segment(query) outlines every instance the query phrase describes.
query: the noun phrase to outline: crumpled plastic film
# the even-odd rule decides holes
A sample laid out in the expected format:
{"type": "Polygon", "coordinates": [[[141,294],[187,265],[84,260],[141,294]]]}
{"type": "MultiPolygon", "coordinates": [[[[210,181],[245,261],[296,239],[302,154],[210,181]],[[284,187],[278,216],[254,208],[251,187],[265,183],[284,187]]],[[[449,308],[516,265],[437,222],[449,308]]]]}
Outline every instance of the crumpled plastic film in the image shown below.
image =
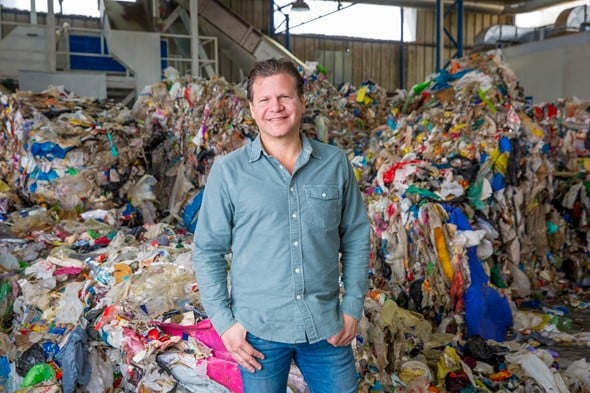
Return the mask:
{"type": "Polygon", "coordinates": [[[20,208],[32,203],[55,208],[59,211],[71,212],[102,208],[107,209],[124,206],[126,196],[124,191],[136,182],[145,171],[146,164],[145,149],[152,137],[144,128],[139,128],[137,121],[130,116],[130,112],[123,106],[107,101],[75,97],[62,89],[55,87],[38,94],[19,92],[4,98],[5,105],[0,113],[0,135],[3,140],[0,150],[2,161],[0,168],[0,178],[9,183],[12,192],[17,193],[24,201],[15,202],[15,207],[20,208]]]}
{"type": "MultiPolygon", "coordinates": [[[[304,74],[306,107],[302,125],[304,134],[344,148],[361,188],[371,223],[370,288],[354,349],[363,392],[410,390],[526,390],[542,385],[518,363],[510,364],[504,353],[527,354],[534,345],[575,345],[590,342],[587,333],[570,333],[575,321],[562,310],[535,305],[535,301],[563,296],[568,306],[584,310],[590,279],[588,258],[589,160],[589,101],[572,98],[533,106],[499,51],[472,53],[408,90],[389,95],[370,79],[357,88],[346,82],[338,90],[319,72],[304,74]],[[436,367],[444,351],[455,351],[458,366],[438,377],[436,367]],[[504,339],[503,353],[485,357],[475,349],[495,348],[494,339],[504,339]]],[[[15,257],[1,263],[0,305],[7,352],[0,356],[2,386],[20,384],[20,376],[9,377],[19,357],[34,345],[44,348],[45,361],[38,359],[39,370],[61,369],[54,359],[73,330],[80,326],[87,331],[92,373],[86,391],[170,389],[213,389],[241,391],[235,372],[218,373],[228,359],[202,311],[192,269],[190,243],[210,167],[216,158],[232,151],[256,137],[257,129],[250,115],[243,87],[218,78],[204,80],[182,76],[170,68],[161,82],[145,88],[131,110],[110,102],[78,98],[57,87],[40,94],[0,94],[0,252],[15,257]]],[[[560,373],[572,392],[584,383],[583,373],[573,367],[566,376],[553,353],[536,351],[553,373],[560,373]]],[[[297,390],[305,391],[304,383],[298,378],[297,390]]]]}

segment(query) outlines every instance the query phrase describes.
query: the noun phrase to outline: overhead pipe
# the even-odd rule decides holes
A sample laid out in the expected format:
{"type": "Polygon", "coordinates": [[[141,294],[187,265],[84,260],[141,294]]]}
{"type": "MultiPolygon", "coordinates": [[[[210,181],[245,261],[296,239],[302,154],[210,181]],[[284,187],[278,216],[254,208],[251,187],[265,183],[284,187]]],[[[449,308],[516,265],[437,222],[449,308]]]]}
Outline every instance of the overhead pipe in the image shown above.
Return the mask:
{"type": "Polygon", "coordinates": [[[548,8],[557,5],[563,5],[565,1],[547,0],[535,0],[533,1],[523,1],[513,4],[507,4],[504,8],[503,14],[515,14],[526,13],[536,11],[544,8],[548,8]]]}
{"type": "MultiPolygon", "coordinates": [[[[392,6],[411,8],[430,8],[435,9],[436,7],[437,0],[363,0],[356,3],[377,5],[392,6]]],[[[493,1],[491,0],[482,2],[476,1],[464,1],[465,10],[472,11],[494,14],[501,14],[504,10],[504,4],[500,1],[493,1]]],[[[335,0],[323,0],[326,1],[337,1],[335,0]]]]}
{"type": "MultiPolygon", "coordinates": [[[[530,12],[557,5],[563,4],[564,0],[543,0],[521,1],[510,5],[508,1],[492,0],[486,1],[464,1],[463,6],[465,11],[495,14],[514,14],[530,12]]],[[[363,0],[358,3],[368,4],[394,6],[413,8],[429,8],[436,9],[437,0],[363,0]]],[[[323,0],[326,1],[338,1],[336,0],[323,0]]]]}

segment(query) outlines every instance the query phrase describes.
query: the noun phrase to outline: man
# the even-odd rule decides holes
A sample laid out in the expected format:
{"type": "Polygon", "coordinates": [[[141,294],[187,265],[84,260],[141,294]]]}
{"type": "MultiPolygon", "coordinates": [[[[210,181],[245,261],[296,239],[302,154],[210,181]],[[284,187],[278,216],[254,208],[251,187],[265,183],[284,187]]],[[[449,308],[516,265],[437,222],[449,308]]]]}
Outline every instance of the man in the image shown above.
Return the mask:
{"type": "Polygon", "coordinates": [[[254,142],[216,160],[209,174],[194,238],[193,259],[203,305],[227,349],[240,365],[245,393],[282,393],[286,391],[291,361],[295,362],[312,392],[357,393],[358,385],[351,343],[355,337],[368,285],[369,224],[364,205],[352,168],[345,154],[338,148],[305,138],[300,131],[305,106],[302,77],[293,63],[285,59],[269,59],[256,64],[248,76],[247,95],[252,115],[260,131],[254,142]],[[232,252],[229,292],[224,256],[232,252]],[[339,297],[340,261],[342,265],[343,297],[339,297]]]}

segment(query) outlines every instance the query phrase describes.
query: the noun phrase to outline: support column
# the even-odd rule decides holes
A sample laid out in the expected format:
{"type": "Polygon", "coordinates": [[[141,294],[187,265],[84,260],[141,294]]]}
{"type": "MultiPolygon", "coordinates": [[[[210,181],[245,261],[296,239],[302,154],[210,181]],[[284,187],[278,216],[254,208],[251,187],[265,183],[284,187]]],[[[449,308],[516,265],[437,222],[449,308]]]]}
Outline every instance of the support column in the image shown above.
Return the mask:
{"type": "Polygon", "coordinates": [[[436,72],[440,72],[442,68],[442,54],[444,43],[443,37],[444,23],[444,7],[443,0],[436,0],[436,55],[436,72]]]}
{"type": "Polygon", "coordinates": [[[37,25],[38,21],[37,22],[36,4],[36,0],[30,0],[31,10],[30,17],[30,21],[31,25],[37,25]]]}
{"type": "Polygon", "coordinates": [[[463,38],[464,18],[464,4],[463,0],[456,0],[457,14],[457,58],[463,57],[463,42],[464,36],[463,38]]]}
{"type": "Polygon", "coordinates": [[[201,77],[201,74],[199,60],[199,35],[198,12],[198,0],[190,0],[190,9],[191,31],[191,52],[192,64],[191,62],[192,75],[197,77],[201,77]]]}
{"type": "Polygon", "coordinates": [[[404,30],[404,7],[400,7],[400,56],[399,54],[400,62],[400,76],[399,80],[400,88],[403,89],[405,88],[405,68],[406,70],[405,63],[405,53],[404,30]]]}
{"type": "Polygon", "coordinates": [[[47,72],[56,72],[56,28],[55,15],[53,5],[53,0],[47,0],[48,11],[47,14],[47,45],[48,63],[47,72]]]}

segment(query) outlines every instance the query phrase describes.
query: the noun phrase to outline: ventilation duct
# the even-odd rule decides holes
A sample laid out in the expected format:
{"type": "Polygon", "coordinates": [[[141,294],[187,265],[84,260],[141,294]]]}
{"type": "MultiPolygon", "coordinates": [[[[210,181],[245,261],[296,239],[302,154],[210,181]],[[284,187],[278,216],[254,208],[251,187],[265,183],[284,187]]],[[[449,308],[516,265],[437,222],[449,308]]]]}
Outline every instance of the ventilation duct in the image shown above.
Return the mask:
{"type": "Polygon", "coordinates": [[[585,5],[563,10],[556,19],[556,22],[552,25],[534,28],[525,28],[512,25],[493,25],[486,28],[479,32],[475,38],[475,47],[483,47],[512,45],[541,40],[562,34],[584,31],[590,30],[590,8],[585,5]]]}

